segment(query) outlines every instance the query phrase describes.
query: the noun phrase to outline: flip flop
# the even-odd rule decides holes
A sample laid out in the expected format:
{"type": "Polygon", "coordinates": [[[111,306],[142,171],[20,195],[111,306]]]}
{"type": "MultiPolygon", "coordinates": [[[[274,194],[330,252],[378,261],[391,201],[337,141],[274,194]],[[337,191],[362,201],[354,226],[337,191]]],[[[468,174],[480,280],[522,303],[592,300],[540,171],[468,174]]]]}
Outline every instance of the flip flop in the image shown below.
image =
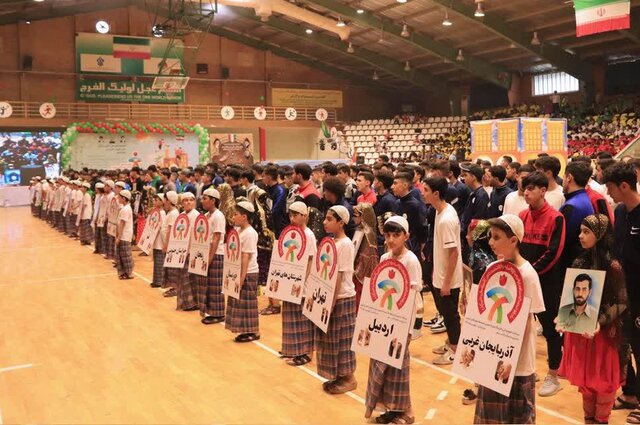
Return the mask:
{"type": "Polygon", "coordinates": [[[350,383],[343,383],[330,385],[327,389],[327,392],[334,395],[341,394],[351,391],[357,388],[357,382],[354,382],[350,383]]]}
{"type": "Polygon", "coordinates": [[[632,410],[638,408],[639,403],[634,403],[626,401],[620,397],[617,397],[615,401],[614,405],[611,410],[632,410]]]}
{"type": "Polygon", "coordinates": [[[298,367],[298,366],[302,366],[310,362],[311,360],[308,356],[304,355],[302,356],[295,356],[297,357],[287,359],[286,362],[288,365],[298,367]]]}
{"type": "Polygon", "coordinates": [[[636,411],[632,412],[627,416],[626,423],[626,424],[630,425],[629,424],[633,425],[640,424],[640,411],[636,411]]]}
{"type": "Polygon", "coordinates": [[[386,424],[391,423],[396,416],[401,414],[401,412],[388,411],[375,418],[375,423],[380,424],[386,424]]]}
{"type": "Polygon", "coordinates": [[[415,421],[415,417],[406,415],[407,414],[402,413],[392,419],[391,423],[396,424],[413,424],[415,421]]]}

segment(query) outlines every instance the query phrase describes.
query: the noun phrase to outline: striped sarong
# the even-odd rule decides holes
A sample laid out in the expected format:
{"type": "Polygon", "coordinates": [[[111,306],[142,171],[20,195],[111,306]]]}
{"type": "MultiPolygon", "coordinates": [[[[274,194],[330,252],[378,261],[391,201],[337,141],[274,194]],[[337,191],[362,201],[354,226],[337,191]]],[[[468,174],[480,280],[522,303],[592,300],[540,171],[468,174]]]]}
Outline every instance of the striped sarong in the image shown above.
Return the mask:
{"type": "Polygon", "coordinates": [[[103,230],[103,227],[96,227],[95,232],[95,252],[102,254],[104,253],[103,230]]]}
{"type": "Polygon", "coordinates": [[[314,345],[315,325],[302,314],[302,307],[304,304],[304,298],[300,304],[296,304],[284,301],[282,304],[282,355],[285,357],[293,357],[305,355],[310,355],[313,351],[314,345]]]}
{"type": "Polygon", "coordinates": [[[366,401],[365,406],[367,411],[371,412],[380,406],[383,410],[406,411],[411,407],[410,390],[410,356],[409,349],[410,337],[408,339],[401,370],[374,359],[370,359],[366,395],[366,401]]]}
{"type": "Polygon", "coordinates": [[[160,249],[153,249],[153,279],[152,283],[157,285],[164,286],[164,268],[163,266],[165,258],[165,253],[160,249]]]}
{"type": "Polygon", "coordinates": [[[131,242],[122,240],[118,244],[116,250],[116,263],[118,274],[119,276],[123,275],[132,276],[134,265],[131,247],[131,242]]]}
{"type": "Polygon", "coordinates": [[[198,280],[197,295],[197,300],[201,316],[225,317],[225,301],[222,289],[223,255],[214,255],[213,261],[209,264],[208,275],[204,280],[198,280]]]}
{"type": "Polygon", "coordinates": [[[246,275],[245,281],[241,288],[239,300],[228,296],[227,305],[227,309],[225,323],[225,328],[234,333],[259,333],[259,319],[257,295],[257,289],[258,273],[252,273],[246,275]]]}
{"type": "Polygon", "coordinates": [[[527,376],[515,376],[509,397],[505,396],[483,386],[479,386],[474,419],[474,424],[534,424],[536,420],[535,395],[535,374],[527,376]]]}
{"type": "Polygon", "coordinates": [[[93,239],[93,230],[91,226],[91,219],[84,219],[80,220],[80,224],[79,233],[80,241],[84,243],[91,243],[93,239]]]}
{"type": "Polygon", "coordinates": [[[195,275],[188,273],[189,256],[187,254],[183,269],[178,269],[180,272],[180,276],[175,283],[176,284],[177,302],[177,310],[189,310],[196,306],[194,286],[195,287],[194,277],[195,275]]]}
{"type": "Polygon", "coordinates": [[[337,300],[331,314],[326,334],[319,329],[316,330],[317,371],[319,375],[328,380],[332,380],[352,374],[356,368],[356,360],[355,353],[350,349],[355,327],[356,310],[355,297],[340,299],[337,300]]]}

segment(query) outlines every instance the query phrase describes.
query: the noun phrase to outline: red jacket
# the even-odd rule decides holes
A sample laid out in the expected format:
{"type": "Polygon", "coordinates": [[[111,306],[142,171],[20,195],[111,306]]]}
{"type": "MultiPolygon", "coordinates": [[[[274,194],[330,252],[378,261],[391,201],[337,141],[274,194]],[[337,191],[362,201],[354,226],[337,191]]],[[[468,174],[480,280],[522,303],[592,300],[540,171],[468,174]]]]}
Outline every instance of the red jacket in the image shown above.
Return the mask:
{"type": "Polygon", "coordinates": [[[524,226],[524,237],[520,244],[520,253],[526,260],[530,262],[539,275],[545,275],[557,268],[558,262],[564,249],[565,239],[565,229],[564,216],[557,210],[552,207],[545,201],[544,206],[538,210],[529,209],[522,211],[519,215],[523,222],[524,226]]]}
{"type": "Polygon", "coordinates": [[[608,217],[610,223],[612,229],[614,225],[614,215],[610,205],[607,201],[605,197],[587,185],[585,190],[590,200],[594,210],[595,214],[602,214],[608,217]]]}

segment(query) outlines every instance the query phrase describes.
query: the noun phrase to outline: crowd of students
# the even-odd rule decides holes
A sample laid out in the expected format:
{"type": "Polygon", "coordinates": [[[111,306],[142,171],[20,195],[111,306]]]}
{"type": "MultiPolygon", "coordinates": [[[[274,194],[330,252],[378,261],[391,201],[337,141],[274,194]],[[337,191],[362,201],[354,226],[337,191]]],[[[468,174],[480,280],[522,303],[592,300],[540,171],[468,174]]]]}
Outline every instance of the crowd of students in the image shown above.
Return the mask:
{"type": "MultiPolygon", "coordinates": [[[[535,423],[536,315],[546,341],[548,369],[537,395],[551,397],[563,388],[558,377],[565,377],[581,391],[585,423],[607,423],[612,408],[636,409],[639,405],[640,381],[628,353],[640,361],[640,293],[634,286],[633,272],[640,267],[640,160],[618,161],[604,155],[593,169],[590,157],[573,157],[560,178],[561,164],[557,158],[543,154],[525,165],[506,157],[497,165],[482,161],[460,163],[446,159],[394,165],[382,154],[373,167],[327,163],[314,168],[303,162],[294,166],[258,165],[246,169],[231,165],[220,171],[216,164],[184,170],[133,169],[129,172],[99,171],[69,171],[61,178],[32,181],[33,214],[49,221],[52,226],[87,245],[95,238],[95,253],[114,260],[120,279],[132,279],[134,228],[143,226],[144,215],[154,207],[162,209],[162,226],[153,246],[154,274],[151,286],[165,288],[164,297],[176,296],[178,310],[200,310],[202,324],[224,323],[239,343],[259,340],[259,315],[282,314],[283,358],[292,366],[307,364],[316,350],[318,374],[327,379],[322,390],[335,395],[355,389],[356,357],[350,349],[361,286],[380,259],[395,258],[408,269],[412,288],[420,292],[415,307],[417,318],[422,316],[424,296],[432,295],[439,315],[423,322],[433,333],[446,333],[446,341],[433,349],[435,365],[452,365],[459,340],[466,298],[461,265],[470,266],[477,284],[485,269],[498,259],[515,263],[524,278],[526,295],[533,302],[511,393],[508,398],[485,387],[465,391],[464,404],[476,403],[475,423],[535,423]],[[321,332],[302,315],[302,306],[270,299],[266,309],[258,312],[257,287],[265,284],[272,244],[288,224],[301,227],[311,242],[332,236],[338,249],[336,297],[327,333],[321,332]],[[581,335],[564,333],[556,320],[567,267],[607,270],[596,333],[581,335]],[[213,230],[207,278],[179,269],[163,267],[171,232],[181,208],[191,221],[204,212],[213,230]],[[234,226],[240,234],[242,256],[240,299],[224,298],[221,289],[225,234],[234,226]],[[356,253],[352,239],[358,229],[365,236],[356,253]],[[621,396],[615,396],[623,383],[621,396]]],[[[365,417],[370,418],[377,406],[386,410],[375,423],[414,423],[409,386],[409,349],[399,370],[371,359],[369,366],[365,417]]],[[[630,412],[628,423],[640,423],[640,410],[630,412]]],[[[316,244],[308,243],[307,259],[314,258],[316,244]]],[[[421,322],[406,341],[420,336],[421,322]]]]}

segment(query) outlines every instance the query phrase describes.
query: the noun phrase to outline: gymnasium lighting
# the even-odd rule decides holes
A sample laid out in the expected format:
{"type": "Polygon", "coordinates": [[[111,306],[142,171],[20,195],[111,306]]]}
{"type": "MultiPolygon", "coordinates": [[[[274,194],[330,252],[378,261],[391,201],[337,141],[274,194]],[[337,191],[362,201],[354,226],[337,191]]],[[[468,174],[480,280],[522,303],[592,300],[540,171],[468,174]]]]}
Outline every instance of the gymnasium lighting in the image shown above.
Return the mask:
{"type": "Polygon", "coordinates": [[[26,20],[25,23],[26,25],[30,25],[31,23],[31,21],[30,20],[26,20]]]}
{"type": "Polygon", "coordinates": [[[517,47],[512,41],[512,44],[511,42],[509,46],[512,50],[513,49],[517,47]]]}
{"type": "Polygon", "coordinates": [[[477,6],[476,10],[474,14],[475,17],[480,18],[485,16],[485,14],[482,6],[482,2],[480,1],[481,2],[477,2],[477,6]]]}
{"type": "Polygon", "coordinates": [[[378,75],[376,71],[374,71],[372,78],[375,81],[379,80],[379,79],[378,75]]]}
{"type": "Polygon", "coordinates": [[[336,25],[338,27],[345,27],[346,25],[346,24],[340,17],[336,25]]]}
{"type": "Polygon", "coordinates": [[[347,49],[347,52],[351,54],[355,52],[355,50],[351,42],[350,41],[347,49]]]}
{"type": "Polygon", "coordinates": [[[456,57],[456,60],[460,62],[465,60],[464,59],[463,50],[459,48],[458,53],[456,57]]]}
{"type": "Polygon", "coordinates": [[[36,2],[44,2],[44,0],[33,0],[36,2]]]}
{"type": "Polygon", "coordinates": [[[533,33],[533,37],[531,41],[531,45],[538,46],[541,44],[539,37],[538,39],[538,35],[537,31],[533,33]]]}
{"type": "Polygon", "coordinates": [[[449,20],[448,15],[448,10],[445,10],[445,17],[443,21],[442,20],[442,25],[448,27],[453,25],[452,21],[449,20]]]}
{"type": "Polygon", "coordinates": [[[399,3],[405,3],[408,1],[406,0],[395,0],[399,3]]]}
{"type": "Polygon", "coordinates": [[[362,9],[357,9],[356,12],[358,14],[363,14],[366,12],[362,9]]]}
{"type": "Polygon", "coordinates": [[[410,35],[407,24],[404,24],[400,36],[406,38],[410,36],[410,35]]]}
{"type": "Polygon", "coordinates": [[[306,34],[312,34],[313,32],[313,30],[308,28],[305,30],[306,34]]]}
{"type": "Polygon", "coordinates": [[[151,32],[154,37],[159,38],[163,37],[163,36],[165,32],[165,28],[161,25],[156,24],[156,25],[153,26],[151,32]]]}
{"type": "Polygon", "coordinates": [[[408,61],[405,62],[404,71],[409,72],[411,69],[410,62],[408,61]]]}

